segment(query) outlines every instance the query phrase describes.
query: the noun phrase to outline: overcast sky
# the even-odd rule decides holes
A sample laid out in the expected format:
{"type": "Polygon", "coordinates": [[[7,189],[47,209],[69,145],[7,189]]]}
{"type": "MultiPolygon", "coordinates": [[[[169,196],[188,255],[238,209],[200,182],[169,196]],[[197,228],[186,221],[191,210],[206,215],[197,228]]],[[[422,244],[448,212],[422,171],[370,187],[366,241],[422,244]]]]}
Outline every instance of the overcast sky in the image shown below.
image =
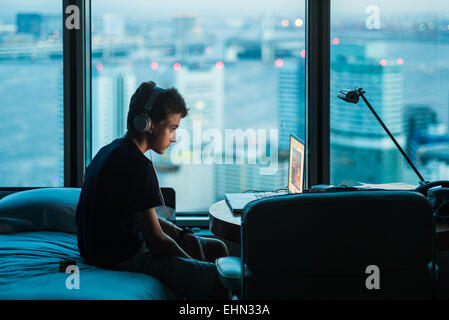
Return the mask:
{"type": "MultiPolygon", "coordinates": [[[[94,12],[98,11],[107,12],[122,13],[126,15],[143,17],[147,15],[152,18],[156,15],[170,16],[174,13],[193,13],[201,15],[225,15],[232,16],[263,13],[270,12],[278,14],[291,14],[295,12],[304,13],[304,1],[296,0],[184,0],[167,0],[161,1],[139,0],[92,0],[94,12]]],[[[354,14],[365,14],[366,7],[370,5],[377,5],[383,14],[389,15],[394,14],[417,14],[427,12],[443,13],[449,16],[449,0],[332,0],[333,13],[337,15],[354,14]]],[[[61,0],[22,0],[13,2],[9,0],[0,0],[1,16],[14,15],[17,11],[40,12],[54,13],[61,12],[61,0]]]]}

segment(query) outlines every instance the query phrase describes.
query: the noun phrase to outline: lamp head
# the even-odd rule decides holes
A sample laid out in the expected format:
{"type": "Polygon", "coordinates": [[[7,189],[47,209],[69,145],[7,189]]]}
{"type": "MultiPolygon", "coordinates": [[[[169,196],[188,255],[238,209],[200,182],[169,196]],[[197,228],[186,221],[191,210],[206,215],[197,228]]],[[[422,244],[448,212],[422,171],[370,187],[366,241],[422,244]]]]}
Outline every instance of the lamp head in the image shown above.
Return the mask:
{"type": "Polygon", "coordinates": [[[363,89],[359,88],[357,88],[353,90],[340,90],[338,95],[338,99],[339,98],[347,102],[357,104],[359,101],[360,95],[364,93],[363,89]]]}

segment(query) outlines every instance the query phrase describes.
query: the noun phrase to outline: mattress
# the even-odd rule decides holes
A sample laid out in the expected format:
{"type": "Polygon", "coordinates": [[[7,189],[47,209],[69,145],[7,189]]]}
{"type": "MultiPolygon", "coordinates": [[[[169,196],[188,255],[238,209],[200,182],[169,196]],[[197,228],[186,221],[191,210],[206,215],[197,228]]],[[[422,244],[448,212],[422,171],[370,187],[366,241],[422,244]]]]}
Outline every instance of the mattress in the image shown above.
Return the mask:
{"type": "Polygon", "coordinates": [[[138,300],[145,299],[156,300],[175,299],[173,293],[163,284],[155,278],[145,274],[104,269],[83,263],[78,251],[76,235],[70,233],[51,231],[34,231],[30,232],[22,232],[6,235],[0,234],[0,299],[7,300],[11,299],[28,300],[85,300],[103,300],[107,299],[118,300],[138,300]],[[79,270],[79,274],[59,272],[59,261],[75,261],[79,270]]]}

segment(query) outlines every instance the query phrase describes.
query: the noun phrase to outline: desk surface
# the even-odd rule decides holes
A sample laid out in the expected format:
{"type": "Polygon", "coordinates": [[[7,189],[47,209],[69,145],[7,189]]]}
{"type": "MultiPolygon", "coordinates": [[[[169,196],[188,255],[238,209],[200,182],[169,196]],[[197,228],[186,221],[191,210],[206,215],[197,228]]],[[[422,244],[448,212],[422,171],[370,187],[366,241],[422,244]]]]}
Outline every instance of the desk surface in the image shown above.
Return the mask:
{"type": "MultiPolygon", "coordinates": [[[[221,238],[235,242],[240,244],[240,235],[241,215],[234,215],[225,201],[223,200],[213,204],[209,209],[210,219],[210,229],[212,233],[221,238]]],[[[449,223],[437,223],[436,230],[436,251],[444,251],[449,250],[449,223]]]]}
{"type": "Polygon", "coordinates": [[[210,231],[219,237],[238,243],[240,243],[240,235],[241,215],[234,215],[227,204],[225,200],[223,200],[213,204],[209,209],[210,219],[210,231]]]}

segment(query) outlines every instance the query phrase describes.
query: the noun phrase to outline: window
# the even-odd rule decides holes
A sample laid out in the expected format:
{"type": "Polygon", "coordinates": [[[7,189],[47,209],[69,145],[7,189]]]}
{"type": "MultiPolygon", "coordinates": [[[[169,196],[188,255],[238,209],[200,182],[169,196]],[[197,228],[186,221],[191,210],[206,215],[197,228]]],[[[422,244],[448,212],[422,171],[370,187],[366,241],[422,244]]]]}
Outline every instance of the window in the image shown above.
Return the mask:
{"type": "Polygon", "coordinates": [[[169,1],[160,6],[141,1],[118,3],[97,0],[92,3],[92,156],[102,147],[124,134],[130,97],[141,82],[152,80],[162,87],[176,87],[184,97],[190,110],[189,116],[182,121],[178,133],[178,141],[163,156],[151,155],[162,186],[174,187],[177,193],[177,212],[206,212],[213,202],[223,199],[225,192],[241,192],[249,189],[272,190],[286,187],[288,171],[288,145],[291,132],[305,141],[305,1],[256,1],[198,2],[169,1]]]}
{"type": "Polygon", "coordinates": [[[62,38],[62,22],[61,3],[44,1],[25,1],[19,4],[4,0],[0,0],[0,116],[1,120],[0,133],[0,187],[19,187],[64,186],[64,152],[63,81],[62,38]]]}
{"type": "Polygon", "coordinates": [[[363,101],[356,105],[347,103],[337,98],[338,90],[345,89],[364,88],[366,97],[426,180],[449,179],[449,135],[447,130],[449,119],[449,11],[446,1],[439,0],[419,1],[375,1],[331,0],[331,98],[330,102],[331,184],[353,184],[357,182],[375,183],[404,182],[417,185],[419,179],[408,165],[363,101]]]}

